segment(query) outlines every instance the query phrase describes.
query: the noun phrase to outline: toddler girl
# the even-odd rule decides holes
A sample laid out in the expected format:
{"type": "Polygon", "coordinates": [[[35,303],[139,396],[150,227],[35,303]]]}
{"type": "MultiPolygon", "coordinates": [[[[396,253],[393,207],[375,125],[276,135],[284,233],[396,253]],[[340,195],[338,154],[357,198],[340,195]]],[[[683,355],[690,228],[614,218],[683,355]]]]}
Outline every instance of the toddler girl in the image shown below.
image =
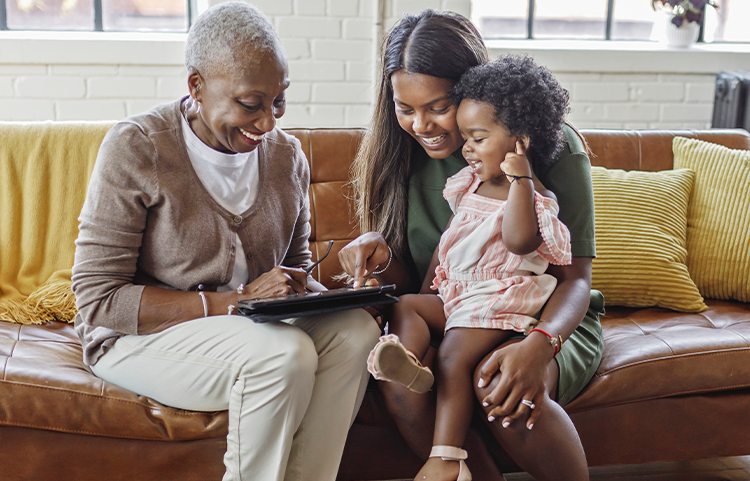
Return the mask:
{"type": "MultiPolygon", "coordinates": [[[[558,207],[554,194],[539,182],[534,172],[541,172],[562,149],[564,116],[568,109],[568,95],[545,68],[538,66],[528,57],[511,56],[470,69],[451,90],[460,132],[465,141],[462,152],[469,165],[448,180],[443,193],[454,214],[442,236],[420,294],[402,296],[394,309],[387,336],[383,336],[370,355],[367,368],[378,379],[398,382],[419,393],[428,391],[434,381],[431,370],[421,364],[428,350],[432,334],[445,335],[437,353],[437,412],[432,454],[416,479],[454,479],[458,460],[458,481],[471,479],[464,462],[467,454],[462,448],[471,421],[474,395],[471,376],[479,362],[505,340],[537,331],[548,338],[555,355],[563,341],[546,333],[537,316],[556,286],[556,278],[545,273],[549,263],[564,265],[571,263],[569,230],[557,219],[558,207]]],[[[519,401],[529,409],[535,409],[534,398],[519,401]]]]}

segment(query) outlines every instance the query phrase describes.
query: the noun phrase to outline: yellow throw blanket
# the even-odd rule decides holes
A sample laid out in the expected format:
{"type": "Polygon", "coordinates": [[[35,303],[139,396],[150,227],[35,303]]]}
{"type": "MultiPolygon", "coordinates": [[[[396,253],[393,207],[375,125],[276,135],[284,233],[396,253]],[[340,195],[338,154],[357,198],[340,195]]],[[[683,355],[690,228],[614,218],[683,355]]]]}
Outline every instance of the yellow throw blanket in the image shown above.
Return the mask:
{"type": "Polygon", "coordinates": [[[25,324],[38,324],[54,320],[72,322],[76,313],[75,302],[70,279],[75,249],[74,242],[78,234],[78,217],[85,198],[87,187],[101,141],[114,122],[0,122],[0,320],[25,324]]]}

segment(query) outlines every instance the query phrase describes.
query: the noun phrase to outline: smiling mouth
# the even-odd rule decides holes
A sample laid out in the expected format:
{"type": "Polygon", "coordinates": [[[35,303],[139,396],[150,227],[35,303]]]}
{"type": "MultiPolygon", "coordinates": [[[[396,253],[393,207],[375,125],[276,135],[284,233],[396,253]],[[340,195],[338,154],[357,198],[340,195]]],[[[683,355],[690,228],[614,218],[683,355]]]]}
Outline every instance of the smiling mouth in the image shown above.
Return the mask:
{"type": "Polygon", "coordinates": [[[426,145],[429,146],[435,146],[437,145],[445,139],[448,135],[447,133],[446,133],[439,136],[427,138],[428,137],[421,137],[422,142],[426,145]]]}
{"type": "Polygon", "coordinates": [[[483,164],[484,163],[480,160],[476,160],[472,159],[473,160],[467,160],[467,161],[470,165],[473,171],[475,171],[479,169],[483,164]]]}
{"type": "Polygon", "coordinates": [[[242,135],[252,142],[256,143],[260,142],[263,138],[265,134],[259,134],[261,135],[253,134],[243,129],[238,127],[238,129],[242,135]]]}

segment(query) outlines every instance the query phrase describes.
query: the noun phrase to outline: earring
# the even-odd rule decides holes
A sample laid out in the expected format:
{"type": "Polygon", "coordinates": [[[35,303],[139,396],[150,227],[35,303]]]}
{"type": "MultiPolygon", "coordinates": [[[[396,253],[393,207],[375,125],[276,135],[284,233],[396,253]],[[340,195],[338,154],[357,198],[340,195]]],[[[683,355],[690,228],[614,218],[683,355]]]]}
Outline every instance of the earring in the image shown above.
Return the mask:
{"type": "MultiPolygon", "coordinates": [[[[198,99],[193,98],[193,103],[198,106],[194,108],[196,108],[196,113],[200,113],[201,108],[201,104],[196,100],[198,99]]],[[[200,91],[202,84],[198,84],[196,88],[196,94],[200,91]]]]}

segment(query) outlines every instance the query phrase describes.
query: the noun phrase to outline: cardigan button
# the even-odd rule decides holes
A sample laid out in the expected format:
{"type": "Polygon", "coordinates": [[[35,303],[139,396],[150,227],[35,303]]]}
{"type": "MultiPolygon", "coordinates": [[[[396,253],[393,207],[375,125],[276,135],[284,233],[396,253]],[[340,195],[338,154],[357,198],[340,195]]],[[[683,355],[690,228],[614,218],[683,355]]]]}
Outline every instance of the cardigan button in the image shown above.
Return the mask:
{"type": "Polygon", "coordinates": [[[233,220],[235,224],[240,224],[242,221],[242,217],[240,216],[234,216],[233,220]]]}

